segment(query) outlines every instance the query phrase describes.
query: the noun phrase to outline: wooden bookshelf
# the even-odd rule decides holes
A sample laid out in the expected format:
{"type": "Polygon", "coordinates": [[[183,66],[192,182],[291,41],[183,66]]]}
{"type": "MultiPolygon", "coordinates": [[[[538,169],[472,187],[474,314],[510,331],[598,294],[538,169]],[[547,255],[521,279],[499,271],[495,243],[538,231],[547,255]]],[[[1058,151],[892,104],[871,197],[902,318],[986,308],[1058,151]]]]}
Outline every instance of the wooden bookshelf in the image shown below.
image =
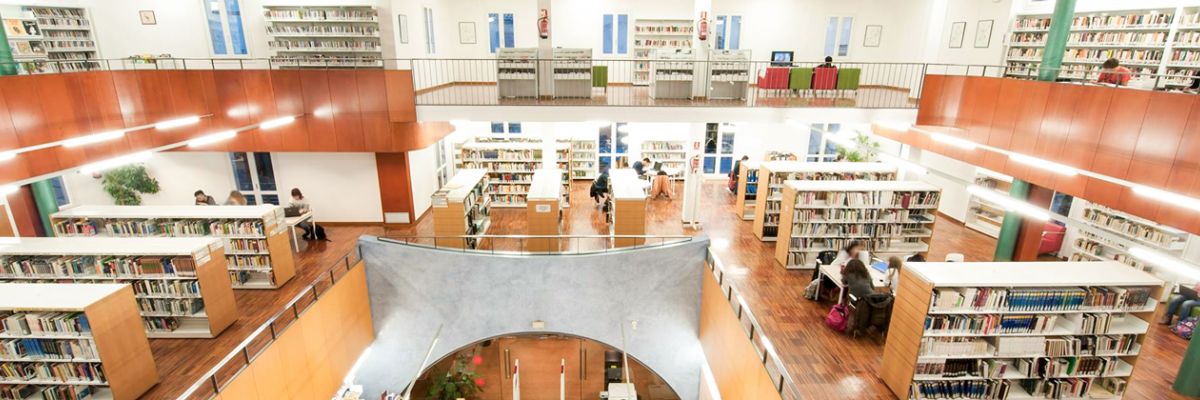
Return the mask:
{"type": "MultiPolygon", "coordinates": [[[[968,202],[968,210],[963,224],[972,229],[993,237],[998,237],[1006,210],[1001,206],[978,196],[970,195],[968,202]]],[[[1012,178],[997,173],[980,171],[975,175],[974,184],[978,186],[991,189],[1008,198],[1011,187],[1012,178]]]]}
{"type": "Polygon", "coordinates": [[[571,140],[571,178],[579,180],[593,180],[599,175],[598,166],[598,136],[592,135],[591,139],[575,139],[571,140]]]}
{"type": "Polygon", "coordinates": [[[61,346],[71,346],[71,352],[54,352],[41,357],[27,353],[0,354],[0,364],[34,364],[41,367],[52,368],[61,376],[57,379],[47,371],[20,378],[1,378],[7,389],[24,390],[15,394],[15,398],[62,398],[83,397],[99,399],[134,400],[158,382],[159,378],[148,340],[141,324],[132,288],[125,284],[24,284],[4,283],[0,288],[0,339],[37,340],[45,348],[57,349],[61,346]],[[67,327],[54,330],[39,328],[43,321],[54,321],[49,326],[67,327]]]}
{"type": "Polygon", "coordinates": [[[758,175],[759,179],[758,196],[754,209],[753,230],[756,237],[763,241],[775,241],[777,236],[784,182],[790,180],[876,180],[883,181],[894,180],[896,176],[896,168],[883,163],[822,162],[778,161],[768,161],[760,164],[758,175]],[[762,182],[766,182],[765,188],[762,182]]]}
{"type": "Polygon", "coordinates": [[[295,275],[295,261],[285,222],[283,207],[272,205],[242,206],[99,206],[85,205],[59,211],[50,217],[56,237],[85,236],[116,237],[216,237],[223,239],[228,273],[234,289],[275,289],[281,287],[295,275]]]}
{"type": "Polygon", "coordinates": [[[283,67],[349,68],[382,67],[382,50],[377,9],[367,6],[313,5],[309,6],[263,6],[269,48],[272,54],[271,61],[283,67]]]}
{"type": "Polygon", "coordinates": [[[916,254],[927,255],[940,196],[940,189],[928,183],[916,181],[786,181],[782,197],[782,204],[787,205],[781,211],[780,224],[779,237],[789,239],[776,241],[775,259],[786,268],[815,268],[818,254],[824,251],[837,251],[853,240],[862,242],[871,255],[880,258],[896,255],[904,257],[916,254]]]}
{"type": "MultiPolygon", "coordinates": [[[[647,195],[645,191],[647,185],[646,181],[640,179],[632,169],[615,169],[610,174],[611,189],[610,193],[611,201],[610,209],[612,213],[611,218],[613,235],[646,235],[646,203],[647,195]]],[[[644,239],[638,238],[615,238],[614,247],[625,247],[636,246],[644,244],[644,239]]]]}
{"type": "MultiPolygon", "coordinates": [[[[487,195],[489,184],[487,171],[482,169],[461,169],[448,183],[432,195],[432,205],[435,236],[471,236],[485,234],[490,224],[490,208],[493,201],[487,195]]],[[[475,248],[479,244],[477,239],[465,239],[463,240],[450,240],[435,244],[440,247],[475,248]]]]}
{"type": "MultiPolygon", "coordinates": [[[[641,158],[649,158],[652,163],[661,163],[664,171],[668,172],[671,176],[673,180],[682,180],[683,176],[682,172],[686,169],[687,158],[686,141],[680,140],[649,140],[641,142],[640,153],[641,158]]],[[[650,169],[649,165],[646,169],[650,169]]]]}
{"type": "Polygon", "coordinates": [[[746,160],[741,162],[738,173],[738,182],[735,197],[736,197],[734,211],[735,215],[744,220],[753,220],[755,215],[755,207],[757,203],[758,183],[758,177],[761,163],[757,161],[746,160]]]}
{"type": "MultiPolygon", "coordinates": [[[[527,213],[528,235],[562,235],[562,187],[559,182],[562,172],[557,169],[541,169],[535,172],[528,197],[527,213]]],[[[560,252],[560,239],[529,239],[525,250],[532,252],[560,252]]]]}
{"type": "Polygon", "coordinates": [[[61,238],[23,238],[16,242],[0,245],[0,280],[21,283],[123,283],[132,285],[148,338],[211,338],[217,336],[237,319],[238,313],[226,267],[222,241],[216,238],[142,238],[138,239],[65,237],[61,238]]]}
{"type": "Polygon", "coordinates": [[[489,190],[486,194],[490,197],[493,207],[505,207],[522,208],[526,206],[526,199],[534,172],[550,163],[563,171],[562,184],[569,188],[570,180],[569,169],[571,144],[567,142],[555,142],[551,144],[536,142],[471,142],[461,145],[462,153],[460,169],[485,169],[489,178],[489,190]],[[554,158],[543,156],[549,149],[554,151],[554,158]]]}
{"type": "Polygon", "coordinates": [[[997,392],[993,399],[1059,398],[1045,392],[1054,384],[1062,388],[1061,398],[1120,398],[1136,365],[1139,351],[1155,314],[1164,283],[1153,276],[1112,261],[1102,262],[1041,262],[909,263],[902,271],[883,356],[882,379],[899,398],[931,398],[921,391],[948,384],[975,385],[997,392]],[[942,329],[969,323],[979,329],[942,329]],[[1074,301],[1061,300],[1074,295],[1074,301]]]}
{"type": "Polygon", "coordinates": [[[695,25],[691,19],[636,19],[634,23],[633,49],[634,57],[637,61],[634,70],[634,85],[649,85],[651,81],[651,67],[649,61],[653,58],[656,49],[666,49],[691,48],[695,25]]]}

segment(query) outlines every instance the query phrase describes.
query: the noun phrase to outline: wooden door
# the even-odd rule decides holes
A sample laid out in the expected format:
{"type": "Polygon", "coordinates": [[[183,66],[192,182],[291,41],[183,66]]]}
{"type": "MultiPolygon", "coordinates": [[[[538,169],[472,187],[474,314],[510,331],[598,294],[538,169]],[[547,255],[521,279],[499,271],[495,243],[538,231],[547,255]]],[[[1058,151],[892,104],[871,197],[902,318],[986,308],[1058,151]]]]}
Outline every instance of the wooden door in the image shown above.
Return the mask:
{"type": "Polygon", "coordinates": [[[541,338],[524,337],[498,339],[503,367],[500,391],[504,400],[513,400],[513,367],[519,361],[519,369],[521,398],[525,400],[548,400],[559,399],[561,365],[565,359],[565,400],[581,400],[580,376],[581,348],[581,340],[573,338],[563,338],[553,337],[541,338]]]}

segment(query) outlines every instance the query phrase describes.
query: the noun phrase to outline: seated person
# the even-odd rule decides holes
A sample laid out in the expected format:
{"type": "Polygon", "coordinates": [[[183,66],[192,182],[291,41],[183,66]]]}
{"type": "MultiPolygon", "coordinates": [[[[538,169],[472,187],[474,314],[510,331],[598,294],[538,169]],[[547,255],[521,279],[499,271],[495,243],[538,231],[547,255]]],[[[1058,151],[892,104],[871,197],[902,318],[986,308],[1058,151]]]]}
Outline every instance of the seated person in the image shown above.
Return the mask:
{"type": "Polygon", "coordinates": [[[897,256],[893,256],[888,259],[888,265],[887,280],[890,290],[894,293],[897,287],[901,269],[903,268],[903,260],[897,256]]]}
{"type": "Polygon", "coordinates": [[[1159,321],[1161,324],[1168,325],[1172,324],[1175,316],[1178,316],[1180,321],[1191,315],[1191,312],[1194,307],[1200,306],[1200,297],[1197,296],[1197,292],[1200,292],[1200,282],[1191,285],[1190,289],[1181,286],[1179,295],[1169,303],[1168,309],[1159,321]]]}
{"type": "Polygon", "coordinates": [[[206,194],[201,190],[194,191],[194,205],[200,206],[203,205],[216,205],[215,199],[210,196],[206,194]]]}
{"type": "Polygon", "coordinates": [[[1101,72],[1096,83],[1107,84],[1112,84],[1118,86],[1126,86],[1131,78],[1132,72],[1128,68],[1121,66],[1119,60],[1115,58],[1110,58],[1103,63],[1101,72]]]}
{"type": "Polygon", "coordinates": [[[860,241],[852,240],[840,251],[835,259],[830,265],[842,268],[852,259],[856,259],[865,264],[870,262],[869,253],[865,250],[863,245],[860,241]]]}
{"type": "MultiPolygon", "coordinates": [[[[297,207],[300,211],[301,215],[302,214],[310,210],[310,204],[298,188],[293,188],[290,193],[292,198],[289,203],[289,207],[297,207]]],[[[316,239],[311,221],[306,220],[297,224],[296,227],[299,228],[304,232],[302,238],[306,240],[312,240],[316,239]]]]}
{"type": "Polygon", "coordinates": [[[847,292],[857,298],[864,298],[874,293],[873,281],[864,263],[857,259],[851,259],[846,265],[842,272],[842,282],[845,287],[847,292]]]}
{"type": "Polygon", "coordinates": [[[832,64],[833,60],[834,59],[830,56],[826,56],[824,59],[824,63],[817,66],[817,68],[834,68],[834,65],[832,64]]]}
{"type": "Polygon", "coordinates": [[[638,176],[644,176],[647,168],[653,166],[649,158],[643,158],[643,159],[634,163],[632,167],[635,171],[638,176]]]}
{"type": "Polygon", "coordinates": [[[608,193],[609,187],[608,179],[609,179],[608,171],[606,168],[598,175],[592,183],[589,190],[589,196],[593,198],[597,204],[597,206],[602,205],[608,193]]]}
{"type": "Polygon", "coordinates": [[[223,205],[247,205],[247,199],[243,194],[236,190],[230,192],[229,197],[223,205]]]}
{"type": "Polygon", "coordinates": [[[660,195],[664,195],[669,199],[673,198],[672,184],[666,172],[659,170],[652,181],[650,193],[650,199],[658,199],[660,195]]]}

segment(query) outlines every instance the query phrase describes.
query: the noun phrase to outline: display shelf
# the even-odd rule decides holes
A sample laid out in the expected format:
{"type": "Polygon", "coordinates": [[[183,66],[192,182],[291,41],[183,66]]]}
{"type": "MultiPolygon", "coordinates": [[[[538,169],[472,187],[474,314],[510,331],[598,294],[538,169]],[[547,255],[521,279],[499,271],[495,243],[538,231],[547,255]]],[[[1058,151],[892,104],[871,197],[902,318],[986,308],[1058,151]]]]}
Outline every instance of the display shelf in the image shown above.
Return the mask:
{"type": "Polygon", "coordinates": [[[538,93],[537,48],[500,48],[497,52],[497,76],[498,94],[500,98],[537,97],[538,93]]]}
{"type": "Polygon", "coordinates": [[[656,99],[691,99],[695,76],[695,53],[693,49],[687,48],[678,48],[676,49],[657,49],[652,52],[651,69],[650,96],[656,99]]]}
{"type": "MultiPolygon", "coordinates": [[[[485,234],[490,225],[490,209],[493,201],[487,194],[490,184],[487,178],[487,170],[481,169],[461,168],[449,182],[431,196],[431,204],[433,212],[435,235],[457,237],[464,236],[476,236],[485,234]]],[[[465,238],[461,240],[450,240],[436,244],[442,247],[475,248],[480,244],[477,238],[465,238]]]]}
{"type": "MultiPolygon", "coordinates": [[[[562,171],[557,169],[540,169],[535,172],[527,198],[527,208],[528,234],[533,236],[548,235],[562,235],[562,207],[565,202],[563,198],[563,188],[560,182],[562,171]]],[[[525,245],[525,251],[554,253],[560,251],[560,239],[542,238],[529,238],[525,245]]]]}
{"type": "Polygon", "coordinates": [[[95,206],[85,205],[62,210],[50,216],[56,236],[126,237],[217,237],[224,240],[226,265],[237,268],[255,267],[267,272],[244,270],[230,270],[229,277],[235,289],[277,289],[295,276],[295,261],[284,218],[283,207],[272,205],[242,206],[95,206]],[[255,252],[260,254],[243,256],[238,252],[255,252]]]}
{"type": "Polygon", "coordinates": [[[668,49],[691,48],[694,29],[694,22],[689,19],[636,19],[634,25],[634,56],[635,60],[633,83],[637,85],[649,85],[651,81],[651,65],[650,60],[654,58],[656,49],[668,49]]]}
{"type": "Polygon", "coordinates": [[[750,50],[712,50],[709,55],[709,78],[708,99],[730,99],[745,100],[750,80],[750,66],[751,54],[750,50]]]}
{"type": "Polygon", "coordinates": [[[757,203],[758,185],[760,167],[761,163],[757,161],[746,160],[741,162],[738,173],[738,183],[735,195],[735,202],[734,213],[743,220],[753,220],[757,203]]]}
{"type": "Polygon", "coordinates": [[[587,139],[573,139],[571,142],[571,177],[574,179],[585,179],[589,180],[594,179],[599,175],[598,148],[597,135],[587,139]]]}
{"type": "MultiPolygon", "coordinates": [[[[640,149],[640,158],[650,158],[652,167],[655,163],[661,163],[662,170],[666,172],[671,176],[673,180],[682,180],[687,161],[686,141],[680,140],[647,140],[642,142],[640,149]]],[[[649,165],[646,169],[650,169],[649,165]]]]}
{"type": "Polygon", "coordinates": [[[896,304],[884,351],[882,378],[895,395],[906,398],[953,397],[959,395],[949,383],[981,385],[971,389],[987,390],[994,399],[1044,398],[1053,386],[1068,382],[1066,397],[1083,398],[1120,397],[1134,369],[1143,341],[1159,303],[1155,300],[1164,292],[1162,280],[1112,261],[1100,262],[1060,262],[910,263],[901,271],[896,304]]]}
{"type": "MultiPolygon", "coordinates": [[[[648,183],[637,175],[636,171],[625,168],[613,170],[610,174],[610,192],[608,208],[610,210],[611,232],[616,235],[646,235],[647,216],[646,191],[648,183]]],[[[614,247],[623,247],[638,246],[646,243],[644,238],[614,238],[614,247]]]]}
{"type": "Polygon", "coordinates": [[[570,142],[556,142],[552,144],[545,144],[538,142],[471,142],[463,144],[459,168],[486,170],[491,186],[486,194],[490,197],[493,207],[526,207],[526,197],[534,172],[546,165],[544,152],[552,148],[555,152],[555,158],[552,162],[563,171],[562,181],[569,195],[570,173],[570,142]]]}
{"type": "Polygon", "coordinates": [[[21,376],[12,376],[0,370],[0,382],[14,398],[74,398],[134,400],[158,382],[159,378],[146,334],[141,326],[133,290],[128,284],[54,284],[0,283],[0,335],[7,340],[20,340],[23,346],[0,348],[0,357],[38,360],[18,362],[36,365],[21,376]],[[66,362],[54,358],[69,358],[66,362]]]}
{"type": "Polygon", "coordinates": [[[20,74],[27,74],[86,71],[100,69],[99,56],[89,12],[83,8],[48,6],[22,6],[20,18],[6,18],[3,22],[6,28],[11,24],[19,25],[28,35],[8,35],[9,43],[20,74]]]}
{"type": "Polygon", "coordinates": [[[1077,199],[1071,215],[1071,227],[1066,245],[1060,254],[1074,261],[1085,260],[1114,260],[1136,269],[1148,272],[1167,282],[1180,283],[1181,278],[1169,270],[1155,268],[1133,257],[1129,252],[1131,246],[1142,246],[1173,257],[1182,257],[1190,235],[1184,231],[1092,203],[1077,199]]]}
{"type": "Polygon", "coordinates": [[[815,268],[818,254],[825,251],[837,251],[854,239],[863,243],[865,249],[878,258],[894,255],[906,256],[927,253],[932,235],[932,225],[940,198],[940,189],[928,183],[915,181],[785,181],[781,204],[791,206],[781,207],[779,237],[788,238],[776,242],[775,259],[786,268],[815,268]]]}
{"type": "Polygon", "coordinates": [[[574,48],[554,48],[552,64],[554,80],[554,96],[558,98],[590,98],[592,89],[592,49],[574,48]]]}
{"type": "Polygon", "coordinates": [[[216,238],[142,238],[138,239],[62,237],[58,238],[22,238],[17,241],[0,245],[0,281],[17,281],[25,283],[128,283],[133,287],[148,336],[154,338],[214,338],[236,320],[238,314],[226,268],[222,242],[216,238]],[[164,316],[163,310],[173,310],[164,316]]]}
{"type": "Polygon", "coordinates": [[[881,163],[779,161],[769,161],[761,163],[758,174],[758,193],[754,210],[753,230],[757,238],[763,241],[775,241],[778,233],[784,182],[790,180],[866,180],[887,181],[894,180],[896,176],[896,167],[881,163]]]}
{"type": "Polygon", "coordinates": [[[382,67],[382,48],[377,10],[370,6],[346,6],[328,5],[294,6],[271,5],[264,7],[265,30],[272,62],[284,67],[303,68],[312,67],[329,68],[341,68],[382,67]]]}

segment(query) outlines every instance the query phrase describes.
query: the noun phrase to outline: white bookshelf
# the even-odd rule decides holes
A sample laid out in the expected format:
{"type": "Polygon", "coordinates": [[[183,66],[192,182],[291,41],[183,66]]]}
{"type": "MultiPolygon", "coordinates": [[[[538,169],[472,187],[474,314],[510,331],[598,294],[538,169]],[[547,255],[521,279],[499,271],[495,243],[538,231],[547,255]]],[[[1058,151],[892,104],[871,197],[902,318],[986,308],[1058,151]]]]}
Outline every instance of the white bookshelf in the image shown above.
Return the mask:
{"type": "MultiPolygon", "coordinates": [[[[546,165],[546,160],[550,159],[556,164],[569,164],[570,144],[566,142],[555,142],[551,145],[537,142],[470,142],[462,145],[462,155],[460,168],[486,170],[490,185],[487,193],[492,202],[492,207],[526,207],[526,199],[534,172],[546,165]],[[552,148],[555,152],[554,158],[544,156],[545,152],[552,148]]],[[[564,172],[563,181],[569,185],[569,172],[564,172]]]]}
{"type": "Polygon", "coordinates": [[[572,179],[584,179],[589,180],[594,179],[599,175],[598,167],[599,163],[598,154],[598,137],[594,136],[588,139],[573,139],[571,142],[571,175],[572,179]]]}
{"type": "Polygon", "coordinates": [[[1166,282],[1177,282],[1181,279],[1165,270],[1160,270],[1133,257],[1129,252],[1130,245],[1143,246],[1163,254],[1183,258],[1186,246],[1190,236],[1187,232],[1079,199],[1074,200],[1083,203],[1076,212],[1074,209],[1070,219],[1076,224],[1070,231],[1064,247],[1067,251],[1061,253],[1072,261],[1117,261],[1138,270],[1148,272],[1166,282]]]}
{"type": "Polygon", "coordinates": [[[272,54],[271,61],[283,67],[357,68],[382,66],[382,47],[380,39],[379,18],[378,11],[370,6],[315,5],[309,6],[274,6],[264,6],[264,15],[269,48],[272,54]]]}
{"type": "Polygon", "coordinates": [[[133,289],[148,337],[155,338],[214,338],[237,319],[237,312],[230,281],[227,276],[222,241],[213,237],[191,238],[98,238],[62,237],[58,238],[22,238],[15,242],[0,245],[0,280],[21,283],[128,283],[133,289]]]}
{"type": "Polygon", "coordinates": [[[668,49],[689,48],[693,47],[694,22],[689,19],[636,19],[634,25],[634,53],[635,63],[633,84],[638,85],[649,85],[651,81],[651,66],[649,61],[654,58],[655,49],[668,49]]]}
{"type": "Polygon", "coordinates": [[[686,141],[678,140],[646,140],[641,143],[640,152],[641,158],[649,158],[652,163],[661,163],[664,171],[671,175],[673,179],[679,180],[683,179],[682,171],[685,170],[687,159],[686,141]]]}
{"type": "Polygon", "coordinates": [[[554,48],[552,64],[554,80],[554,96],[558,98],[590,98],[592,89],[592,49],[574,48],[554,48]]]}
{"type": "Polygon", "coordinates": [[[652,52],[651,69],[650,96],[656,99],[691,99],[696,70],[695,59],[695,50],[688,48],[678,48],[676,49],[657,49],[652,52]]]}
{"type": "MultiPolygon", "coordinates": [[[[490,185],[487,171],[483,169],[460,169],[450,181],[431,196],[431,205],[433,212],[435,233],[439,236],[476,236],[485,234],[490,226],[490,210],[492,202],[491,197],[487,195],[490,185]]],[[[448,244],[439,244],[454,247],[474,248],[479,244],[477,238],[465,239],[462,243],[454,241],[448,244]]]]}
{"type": "Polygon", "coordinates": [[[751,54],[750,50],[712,50],[709,55],[709,77],[708,98],[713,99],[745,99],[750,81],[750,66],[751,54]]]}
{"type": "Polygon", "coordinates": [[[928,253],[941,192],[938,187],[920,181],[818,181],[785,181],[781,204],[791,205],[782,209],[778,236],[789,240],[777,240],[775,256],[778,262],[787,268],[815,268],[818,254],[827,251],[838,251],[851,241],[860,241],[873,257],[884,258],[894,255],[905,256],[928,253]]]}
{"type": "Polygon", "coordinates": [[[785,180],[859,180],[888,181],[896,179],[896,168],[883,163],[871,162],[812,162],[790,161],[767,161],[761,163],[757,174],[758,182],[754,211],[753,230],[756,236],[763,241],[775,241],[778,234],[785,180]]]}
{"type": "Polygon", "coordinates": [[[542,169],[551,169],[556,170],[559,174],[559,179],[561,190],[562,208],[570,208],[570,197],[572,178],[574,174],[572,143],[570,140],[558,139],[554,147],[554,152],[555,156],[553,164],[548,164],[542,169]]]}
{"type": "Polygon", "coordinates": [[[98,237],[217,237],[224,240],[225,256],[230,278],[235,289],[276,289],[295,276],[294,258],[284,219],[283,207],[272,205],[242,206],[106,206],[84,205],[59,211],[50,216],[56,236],[65,237],[79,236],[98,237]]]}
{"type": "Polygon", "coordinates": [[[20,74],[87,71],[101,68],[99,52],[90,15],[87,9],[75,7],[43,6],[20,6],[20,15],[10,16],[3,21],[6,30],[13,24],[32,25],[34,30],[24,35],[14,35],[10,31],[8,37],[10,46],[20,74]]]}
{"type": "Polygon", "coordinates": [[[903,268],[884,353],[884,381],[898,397],[914,399],[933,398],[940,394],[947,398],[961,397],[959,393],[944,393],[953,385],[968,385],[988,393],[994,399],[1064,398],[1093,399],[1120,398],[1126,388],[1163,291],[1163,282],[1148,274],[1111,261],[1101,262],[910,263],[903,268]]]}
{"type": "MultiPolygon", "coordinates": [[[[964,219],[964,225],[972,229],[993,237],[998,237],[1003,221],[1006,210],[1000,205],[975,195],[969,195],[967,213],[964,219]]],[[[979,169],[976,174],[974,180],[975,185],[993,190],[999,195],[1007,197],[1011,186],[1012,178],[1001,174],[979,169]]]]}
{"type": "Polygon", "coordinates": [[[502,48],[497,50],[497,76],[498,94],[500,98],[537,97],[538,93],[538,87],[537,48],[502,48]]]}

